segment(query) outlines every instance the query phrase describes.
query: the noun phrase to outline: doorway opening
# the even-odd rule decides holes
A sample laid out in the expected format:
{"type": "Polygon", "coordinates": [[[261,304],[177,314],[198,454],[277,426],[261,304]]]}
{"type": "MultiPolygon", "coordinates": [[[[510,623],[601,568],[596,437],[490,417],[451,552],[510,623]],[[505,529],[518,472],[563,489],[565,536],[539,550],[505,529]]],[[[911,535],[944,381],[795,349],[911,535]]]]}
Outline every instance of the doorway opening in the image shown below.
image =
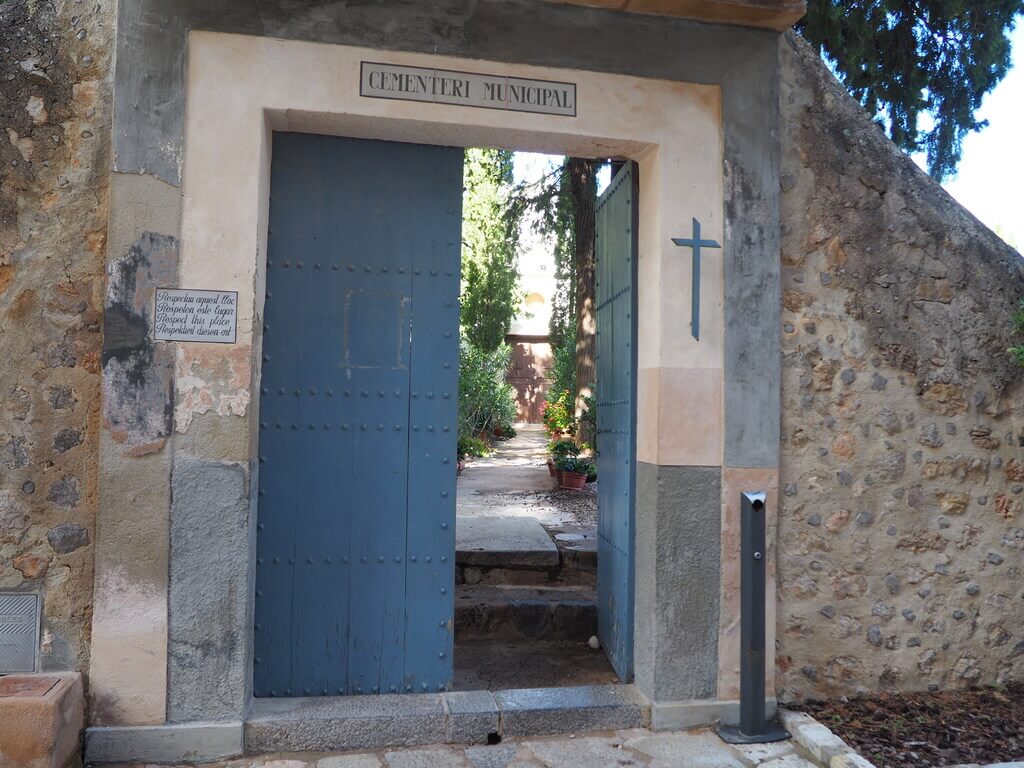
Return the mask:
{"type": "Polygon", "coordinates": [[[253,693],[260,698],[554,687],[632,680],[633,516],[635,436],[637,174],[632,163],[525,156],[502,150],[468,149],[291,133],[274,133],[261,377],[253,693]]]}
{"type": "MultiPolygon", "coordinates": [[[[631,460],[630,425],[600,396],[599,367],[611,379],[617,363],[626,376],[607,384],[609,391],[630,387],[632,338],[621,338],[616,350],[614,335],[633,323],[628,309],[616,324],[612,315],[632,299],[631,264],[598,266],[597,223],[613,243],[604,258],[630,259],[634,189],[622,190],[624,162],[469,148],[465,154],[459,430],[459,477],[457,488],[454,688],[458,690],[552,687],[629,681],[631,673],[631,646],[606,650],[601,638],[622,644],[623,639],[599,626],[599,589],[605,593],[607,621],[630,623],[631,617],[612,617],[616,600],[631,602],[631,581],[617,587],[608,580],[626,576],[606,568],[599,588],[600,533],[611,515],[629,516],[632,510],[615,509],[612,494],[599,492],[603,481],[629,502],[628,478],[609,462],[631,460]],[[606,326],[605,361],[599,361],[598,325],[606,326]],[[598,423],[599,409],[623,423],[598,423]],[[598,300],[600,272],[606,281],[603,304],[598,300]],[[620,273],[631,278],[608,293],[620,273]],[[617,204],[619,221],[607,213],[617,204]]],[[[633,400],[629,394],[609,399],[625,406],[633,400]]]]}

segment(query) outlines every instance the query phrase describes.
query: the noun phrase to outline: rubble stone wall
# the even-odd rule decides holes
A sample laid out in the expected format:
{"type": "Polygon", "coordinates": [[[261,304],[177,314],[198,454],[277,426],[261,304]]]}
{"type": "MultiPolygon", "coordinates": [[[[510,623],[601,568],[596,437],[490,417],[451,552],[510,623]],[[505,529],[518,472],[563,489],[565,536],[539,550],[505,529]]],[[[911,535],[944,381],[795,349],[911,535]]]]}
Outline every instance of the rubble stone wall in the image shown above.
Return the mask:
{"type": "Polygon", "coordinates": [[[1005,352],[1013,341],[1010,318],[1024,291],[1024,261],[893,146],[802,40],[790,33],[782,41],[781,125],[783,364],[781,495],[778,535],[777,691],[780,701],[885,690],[994,684],[1021,678],[1024,665],[1024,373],[1005,352]]]}
{"type": "Polygon", "coordinates": [[[87,669],[92,599],[94,525],[97,499],[96,460],[100,413],[99,400],[104,261],[110,157],[111,65],[116,6],[113,0],[57,0],[51,3],[14,0],[0,5],[0,210],[0,590],[40,593],[44,605],[39,660],[42,669],[87,669]]]}

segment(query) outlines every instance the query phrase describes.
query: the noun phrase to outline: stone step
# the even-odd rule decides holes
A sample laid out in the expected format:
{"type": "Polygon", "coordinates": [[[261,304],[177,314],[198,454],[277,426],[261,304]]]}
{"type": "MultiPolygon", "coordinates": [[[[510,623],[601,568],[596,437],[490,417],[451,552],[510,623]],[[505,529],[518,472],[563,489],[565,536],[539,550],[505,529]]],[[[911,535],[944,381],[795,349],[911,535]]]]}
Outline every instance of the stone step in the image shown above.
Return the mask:
{"type": "Polygon", "coordinates": [[[550,533],[533,517],[471,517],[459,516],[456,527],[456,583],[471,585],[518,585],[522,586],[565,585],[593,586],[596,582],[596,531],[589,529],[554,527],[550,533]]]}
{"type": "Polygon", "coordinates": [[[243,731],[246,754],[273,752],[319,752],[378,749],[389,747],[447,743],[471,744],[493,742],[496,737],[521,737],[640,727],[650,724],[650,707],[632,685],[595,685],[574,687],[438,693],[266,699],[255,699],[243,731]]]}
{"type": "Polygon", "coordinates": [[[455,598],[455,634],[457,642],[472,639],[507,640],[565,640],[585,642],[597,632],[597,618],[596,595],[592,586],[548,586],[536,587],[477,585],[462,585],[457,587],[455,598]]]}
{"type": "Polygon", "coordinates": [[[506,516],[502,517],[458,517],[456,524],[456,563],[464,566],[538,569],[559,567],[558,549],[550,536],[535,518],[526,516],[520,517],[506,516]]]}

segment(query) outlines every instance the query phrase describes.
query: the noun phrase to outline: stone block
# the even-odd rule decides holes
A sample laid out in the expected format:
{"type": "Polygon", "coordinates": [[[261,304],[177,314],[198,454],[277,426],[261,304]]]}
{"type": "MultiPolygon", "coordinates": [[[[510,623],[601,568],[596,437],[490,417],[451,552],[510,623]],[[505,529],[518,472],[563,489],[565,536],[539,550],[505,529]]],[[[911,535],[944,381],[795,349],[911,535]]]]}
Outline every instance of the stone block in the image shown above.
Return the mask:
{"type": "Polygon", "coordinates": [[[833,757],[849,754],[853,754],[852,750],[837,736],[826,727],[808,714],[779,709],[781,723],[790,733],[795,741],[810,753],[816,760],[825,765],[829,764],[833,757]]]}
{"type": "Polygon", "coordinates": [[[151,762],[158,763],[171,763],[183,761],[202,762],[237,756],[242,753],[243,724],[239,721],[233,722],[198,722],[170,725],[97,727],[87,729],[85,739],[85,758],[87,763],[151,762]]]}
{"type": "Polygon", "coordinates": [[[499,733],[499,709],[493,695],[487,691],[448,692],[442,695],[447,712],[445,739],[448,743],[467,744],[486,744],[489,735],[499,733]]]}
{"type": "Polygon", "coordinates": [[[646,700],[632,685],[596,685],[565,688],[517,689],[496,692],[494,696],[500,711],[501,734],[507,738],[583,732],[590,731],[642,727],[648,725],[650,713],[646,700]]]}
{"type": "Polygon", "coordinates": [[[535,517],[475,517],[459,516],[456,528],[456,561],[457,565],[512,568],[540,568],[557,567],[560,561],[557,546],[535,517]]]}
{"type": "Polygon", "coordinates": [[[80,764],[81,748],[81,733],[84,723],[83,683],[79,673],[9,675],[0,679],[0,768],[63,768],[80,764]]]}
{"type": "Polygon", "coordinates": [[[444,743],[446,736],[446,708],[441,694],[397,694],[362,696],[258,699],[254,702],[251,715],[245,724],[245,751],[249,754],[285,751],[306,751],[315,752],[380,749],[387,747],[410,746],[444,743]]]}

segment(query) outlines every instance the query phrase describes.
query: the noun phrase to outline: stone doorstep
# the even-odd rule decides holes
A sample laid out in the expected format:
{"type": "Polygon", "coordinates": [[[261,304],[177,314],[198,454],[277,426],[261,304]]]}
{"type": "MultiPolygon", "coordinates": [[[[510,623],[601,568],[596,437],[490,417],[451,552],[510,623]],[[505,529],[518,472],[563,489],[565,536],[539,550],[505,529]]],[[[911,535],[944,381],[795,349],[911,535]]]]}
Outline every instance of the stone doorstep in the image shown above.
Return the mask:
{"type": "Polygon", "coordinates": [[[305,752],[349,751],[445,743],[485,743],[491,734],[520,737],[639,727],[649,724],[649,705],[633,685],[598,685],[563,688],[525,689],[428,694],[255,700],[250,718],[245,722],[244,747],[246,754],[288,751],[305,752]]]}
{"type": "Polygon", "coordinates": [[[81,675],[76,672],[8,675],[0,679],[0,766],[23,768],[65,768],[79,763],[84,713],[83,685],[81,675]]]}
{"type": "Polygon", "coordinates": [[[560,564],[558,549],[548,534],[536,519],[531,517],[476,517],[462,516],[457,519],[456,530],[456,566],[493,567],[512,569],[531,569],[558,568],[560,564]]]}
{"type": "Polygon", "coordinates": [[[455,627],[456,641],[468,639],[512,640],[568,640],[585,642],[597,633],[597,619],[596,596],[592,587],[539,587],[465,586],[457,587],[455,601],[455,627]]]}

